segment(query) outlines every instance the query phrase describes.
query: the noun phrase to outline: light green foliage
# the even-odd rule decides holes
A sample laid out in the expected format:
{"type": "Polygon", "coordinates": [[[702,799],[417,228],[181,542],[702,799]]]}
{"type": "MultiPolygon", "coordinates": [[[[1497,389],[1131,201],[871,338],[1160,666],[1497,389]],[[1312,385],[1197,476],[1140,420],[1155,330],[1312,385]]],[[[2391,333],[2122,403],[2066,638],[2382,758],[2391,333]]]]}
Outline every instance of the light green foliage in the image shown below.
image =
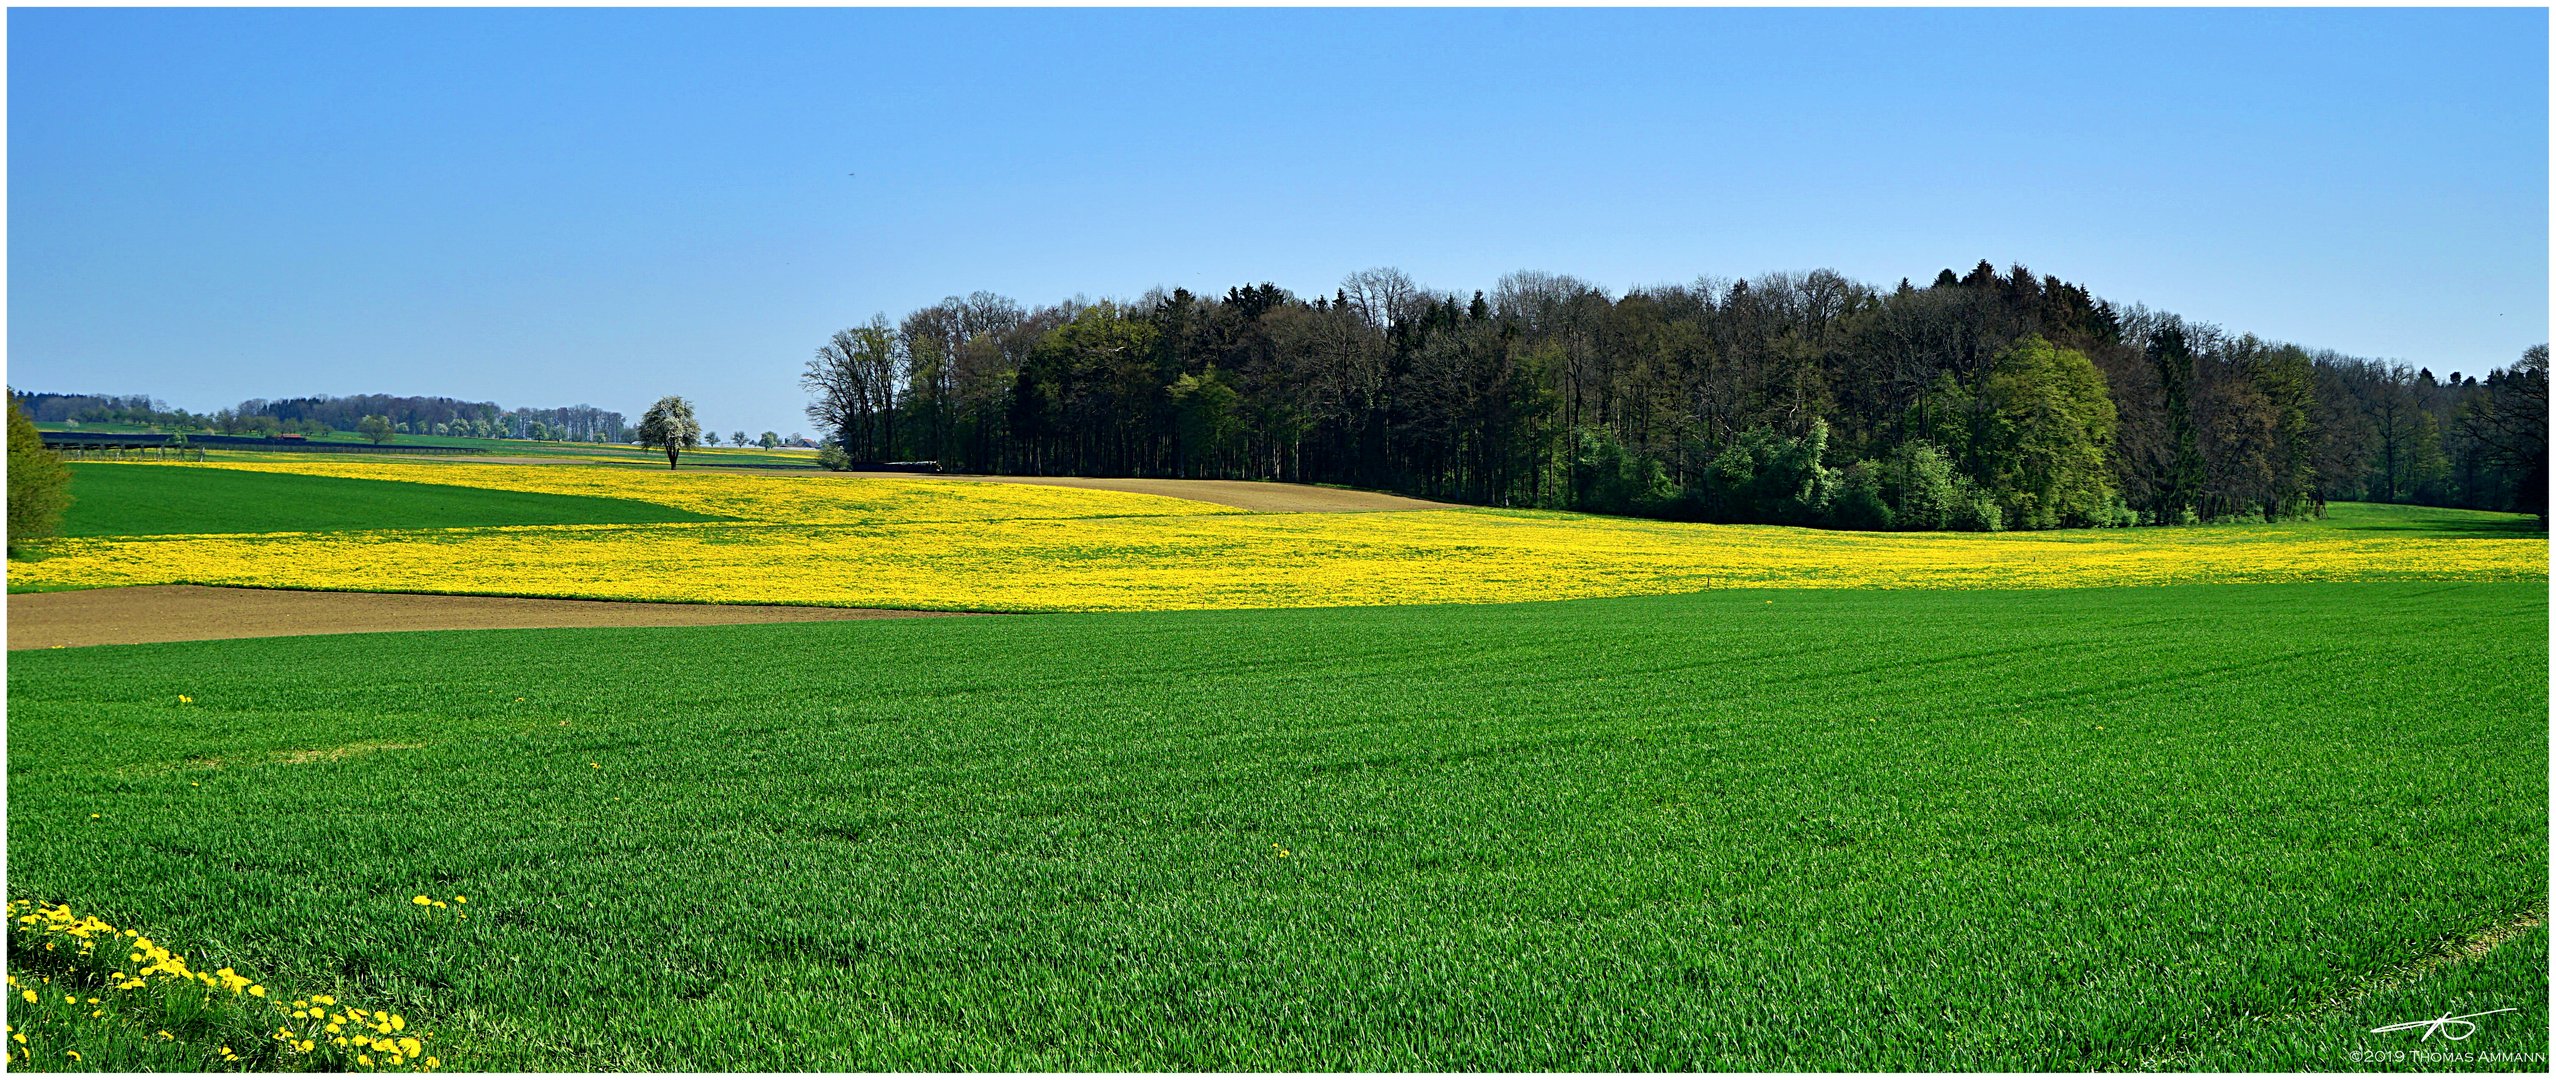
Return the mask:
{"type": "Polygon", "coordinates": [[[9,405],[7,479],[7,544],[13,553],[23,543],[56,534],[66,509],[74,504],[69,488],[71,475],[59,457],[43,447],[41,434],[14,400],[9,405]]]}
{"type": "MultiPolygon", "coordinates": [[[[2423,994],[2340,1013],[2328,1004],[2546,902],[2548,858],[2547,587],[2421,583],[1986,592],[1744,592],[1554,604],[932,620],[709,628],[366,635],[15,653],[8,666],[10,888],[203,946],[195,959],[432,1018],[449,1062],[483,1069],[1425,1069],[2100,1070],[2176,1061],[2232,1068],[2346,1067],[2310,1052],[2346,1048],[2248,1017],[2372,1026],[2461,999],[2423,994]],[[471,920],[421,918],[411,895],[468,894],[471,920]]],[[[2525,947],[2476,970],[2545,1052],[2545,958],[2525,947]]]]}
{"type": "Polygon", "coordinates": [[[1982,399],[1988,422],[1978,450],[1989,486],[1996,492],[2013,527],[2035,529],[2073,525],[2116,524],[2118,495],[2109,458],[2117,417],[2102,374],[2084,354],[2056,347],[2035,336],[2018,343],[1999,356],[1986,379],[1982,399]]]}
{"type": "Polygon", "coordinates": [[[391,442],[395,435],[395,429],[391,421],[380,415],[366,415],[359,420],[355,432],[374,444],[385,444],[391,442]]]}
{"type": "Polygon", "coordinates": [[[1745,431],[1711,460],[1702,499],[1718,515],[1733,520],[1783,524],[1822,524],[1839,481],[1839,471],[1822,465],[1829,431],[1824,420],[1813,420],[1804,435],[1790,438],[1763,427],[1745,431]]]}
{"type": "Polygon", "coordinates": [[[1931,443],[1919,438],[1902,442],[1880,471],[1885,499],[1895,507],[1895,524],[1903,530],[1999,532],[2004,526],[2003,512],[1992,495],[1980,489],[1968,476],[1957,469],[1948,455],[1931,443]]]}

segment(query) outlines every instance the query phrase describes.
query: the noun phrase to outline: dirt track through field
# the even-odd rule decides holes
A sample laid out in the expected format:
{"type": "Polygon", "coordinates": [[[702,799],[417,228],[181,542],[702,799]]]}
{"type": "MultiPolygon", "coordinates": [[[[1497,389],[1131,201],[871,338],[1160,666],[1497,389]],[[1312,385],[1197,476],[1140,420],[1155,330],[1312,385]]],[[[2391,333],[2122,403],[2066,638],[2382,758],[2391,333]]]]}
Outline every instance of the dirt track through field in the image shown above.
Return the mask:
{"type": "Polygon", "coordinates": [[[7,599],[8,650],[275,636],[425,630],[718,625],[949,616],[964,613],[845,608],[648,603],[415,594],[321,592],[168,585],[9,595],[7,599]]]}

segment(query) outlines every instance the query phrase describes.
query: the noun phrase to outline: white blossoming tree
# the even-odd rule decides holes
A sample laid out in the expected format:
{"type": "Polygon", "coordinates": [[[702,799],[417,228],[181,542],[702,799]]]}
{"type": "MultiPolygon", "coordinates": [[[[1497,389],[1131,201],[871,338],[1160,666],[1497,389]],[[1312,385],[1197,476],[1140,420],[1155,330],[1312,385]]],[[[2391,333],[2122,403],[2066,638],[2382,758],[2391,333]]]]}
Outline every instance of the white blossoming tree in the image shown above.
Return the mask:
{"type": "Polygon", "coordinates": [[[647,410],[639,426],[638,433],[642,446],[663,447],[671,470],[676,468],[681,450],[698,447],[701,430],[690,403],[680,396],[669,395],[661,398],[647,410]]]}

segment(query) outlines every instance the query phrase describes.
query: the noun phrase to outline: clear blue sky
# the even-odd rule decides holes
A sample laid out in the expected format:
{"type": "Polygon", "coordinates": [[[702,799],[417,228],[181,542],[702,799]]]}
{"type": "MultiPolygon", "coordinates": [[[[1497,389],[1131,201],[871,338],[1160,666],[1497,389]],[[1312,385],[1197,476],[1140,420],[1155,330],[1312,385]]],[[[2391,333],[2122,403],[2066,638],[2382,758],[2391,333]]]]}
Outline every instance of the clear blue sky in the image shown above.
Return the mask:
{"type": "Polygon", "coordinates": [[[153,394],[192,409],[310,393],[434,393],[520,405],[594,404],[634,415],[659,393],[686,393],[716,429],[805,428],[795,375],[831,329],[980,288],[1029,302],[1268,281],[1326,292],[1350,271],[1391,264],[1438,289],[1473,290],[1517,268],[1568,272],[1612,287],[1826,267],[1882,285],[1989,258],[2088,283],[2098,294],[2303,344],[2475,373],[2548,339],[2548,37],[2544,11],[1620,12],[192,11],[17,9],[8,14],[8,381],[19,389],[153,394]]]}

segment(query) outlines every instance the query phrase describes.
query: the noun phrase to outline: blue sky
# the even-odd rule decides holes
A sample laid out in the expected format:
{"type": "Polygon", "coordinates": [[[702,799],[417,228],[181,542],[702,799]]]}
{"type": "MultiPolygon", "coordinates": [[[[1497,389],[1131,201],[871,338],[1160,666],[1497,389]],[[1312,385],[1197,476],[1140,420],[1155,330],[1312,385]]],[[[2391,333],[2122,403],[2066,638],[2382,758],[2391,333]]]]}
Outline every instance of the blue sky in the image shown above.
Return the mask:
{"type": "Polygon", "coordinates": [[[2548,339],[2547,25],[2545,11],[386,11],[15,10],[8,14],[8,382],[19,389],[153,394],[192,409],[310,393],[437,393],[515,405],[593,404],[634,414],[663,392],[690,395],[714,428],[804,429],[796,373],[830,330],[979,288],[1039,302],[1262,281],[1326,293],[1350,271],[1389,264],[1440,290],[1485,288],[1512,269],[1565,271],[1612,287],[1826,267],[1881,285],[1988,258],[2083,282],[2101,295],[2302,344],[2474,373],[2548,339]]]}

